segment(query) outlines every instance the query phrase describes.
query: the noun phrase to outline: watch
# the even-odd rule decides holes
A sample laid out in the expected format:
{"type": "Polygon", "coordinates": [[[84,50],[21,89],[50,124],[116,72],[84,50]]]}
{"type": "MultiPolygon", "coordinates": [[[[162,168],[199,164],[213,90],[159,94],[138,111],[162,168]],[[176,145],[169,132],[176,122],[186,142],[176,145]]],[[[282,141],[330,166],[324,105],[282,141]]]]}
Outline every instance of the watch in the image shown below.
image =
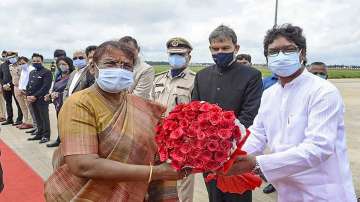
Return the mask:
{"type": "Polygon", "coordinates": [[[254,168],[252,169],[252,173],[253,173],[260,176],[266,183],[267,181],[267,180],[262,172],[259,164],[257,160],[256,161],[254,168]]]}

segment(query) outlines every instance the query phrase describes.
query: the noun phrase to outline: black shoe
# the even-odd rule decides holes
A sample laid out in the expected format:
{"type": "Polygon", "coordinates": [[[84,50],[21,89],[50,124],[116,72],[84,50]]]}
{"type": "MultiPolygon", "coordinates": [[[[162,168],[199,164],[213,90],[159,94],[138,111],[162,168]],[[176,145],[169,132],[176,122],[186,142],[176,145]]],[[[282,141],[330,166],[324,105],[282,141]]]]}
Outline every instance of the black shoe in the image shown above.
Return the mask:
{"type": "Polygon", "coordinates": [[[16,121],[16,122],[12,124],[12,126],[16,126],[22,124],[22,121],[16,121]]]}
{"type": "Polygon", "coordinates": [[[266,186],[263,190],[263,191],[265,194],[269,194],[275,192],[276,191],[275,186],[274,188],[272,184],[270,184],[266,186]]]}
{"type": "Polygon", "coordinates": [[[52,143],[45,145],[48,147],[55,147],[59,146],[60,142],[58,141],[56,141],[52,143]]]}
{"type": "Polygon", "coordinates": [[[35,135],[36,136],[26,139],[29,141],[41,140],[43,138],[41,136],[35,135]]]}
{"type": "Polygon", "coordinates": [[[15,123],[11,120],[7,120],[7,121],[2,123],[1,125],[9,125],[15,123]]]}
{"type": "Polygon", "coordinates": [[[31,129],[33,130],[25,131],[25,133],[33,133],[38,129],[31,129]]]}
{"type": "Polygon", "coordinates": [[[42,138],[39,143],[39,144],[43,144],[44,143],[49,142],[49,138],[43,137],[42,138]]]}

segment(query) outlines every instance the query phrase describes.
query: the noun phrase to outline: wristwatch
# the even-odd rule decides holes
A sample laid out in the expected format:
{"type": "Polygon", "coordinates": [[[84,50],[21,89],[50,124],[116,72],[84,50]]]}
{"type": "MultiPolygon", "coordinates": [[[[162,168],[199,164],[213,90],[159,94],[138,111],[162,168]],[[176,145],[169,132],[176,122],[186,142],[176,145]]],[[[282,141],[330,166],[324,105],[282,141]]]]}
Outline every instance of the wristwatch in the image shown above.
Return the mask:
{"type": "Polygon", "coordinates": [[[252,171],[252,173],[253,173],[260,176],[266,183],[267,181],[267,180],[263,174],[261,170],[260,166],[257,160],[256,161],[255,165],[252,171]]]}

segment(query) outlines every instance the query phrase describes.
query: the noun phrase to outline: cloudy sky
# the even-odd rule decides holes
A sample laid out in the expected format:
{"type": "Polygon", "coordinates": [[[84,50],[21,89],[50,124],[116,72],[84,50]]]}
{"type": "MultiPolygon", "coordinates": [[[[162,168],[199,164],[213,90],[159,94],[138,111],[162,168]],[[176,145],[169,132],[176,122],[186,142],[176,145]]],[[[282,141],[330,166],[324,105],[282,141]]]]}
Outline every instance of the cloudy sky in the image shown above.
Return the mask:
{"type": "MultiPolygon", "coordinates": [[[[211,56],[208,49],[208,35],[217,25],[224,24],[233,28],[237,34],[242,52],[251,54],[255,63],[264,63],[262,43],[265,33],[274,24],[274,8],[275,0],[229,0],[225,1],[215,0],[103,0],[99,1],[91,0],[0,0],[0,16],[1,20],[0,31],[0,49],[17,50],[21,55],[30,56],[32,52],[39,52],[51,59],[54,49],[61,48],[71,54],[78,49],[84,49],[87,45],[98,44],[107,40],[120,38],[125,35],[130,35],[136,38],[142,47],[142,55],[147,60],[166,61],[167,58],[165,44],[170,37],[181,36],[189,40],[193,45],[193,62],[211,62],[211,56]]],[[[278,24],[291,23],[302,27],[307,39],[309,63],[317,60],[332,64],[360,65],[360,0],[279,0],[279,9],[278,24]]]]}

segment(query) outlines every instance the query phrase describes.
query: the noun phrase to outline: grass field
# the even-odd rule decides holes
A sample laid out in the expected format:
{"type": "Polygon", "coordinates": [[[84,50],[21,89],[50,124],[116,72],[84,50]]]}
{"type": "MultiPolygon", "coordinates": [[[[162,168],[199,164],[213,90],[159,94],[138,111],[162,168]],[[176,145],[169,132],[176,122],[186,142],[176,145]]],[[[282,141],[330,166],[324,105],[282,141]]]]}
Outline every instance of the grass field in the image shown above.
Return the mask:
{"type": "MultiPolygon", "coordinates": [[[[338,69],[330,69],[328,70],[329,78],[331,79],[350,78],[360,78],[360,68],[359,70],[345,69],[344,70],[338,69]]],[[[169,69],[168,66],[163,65],[161,66],[156,66],[154,67],[156,72],[157,73],[165,71],[169,69]]],[[[271,75],[271,73],[268,69],[264,68],[258,68],[261,72],[263,77],[267,77],[267,76],[271,75]]],[[[201,71],[200,70],[204,67],[192,66],[189,68],[195,72],[201,71]]]]}

